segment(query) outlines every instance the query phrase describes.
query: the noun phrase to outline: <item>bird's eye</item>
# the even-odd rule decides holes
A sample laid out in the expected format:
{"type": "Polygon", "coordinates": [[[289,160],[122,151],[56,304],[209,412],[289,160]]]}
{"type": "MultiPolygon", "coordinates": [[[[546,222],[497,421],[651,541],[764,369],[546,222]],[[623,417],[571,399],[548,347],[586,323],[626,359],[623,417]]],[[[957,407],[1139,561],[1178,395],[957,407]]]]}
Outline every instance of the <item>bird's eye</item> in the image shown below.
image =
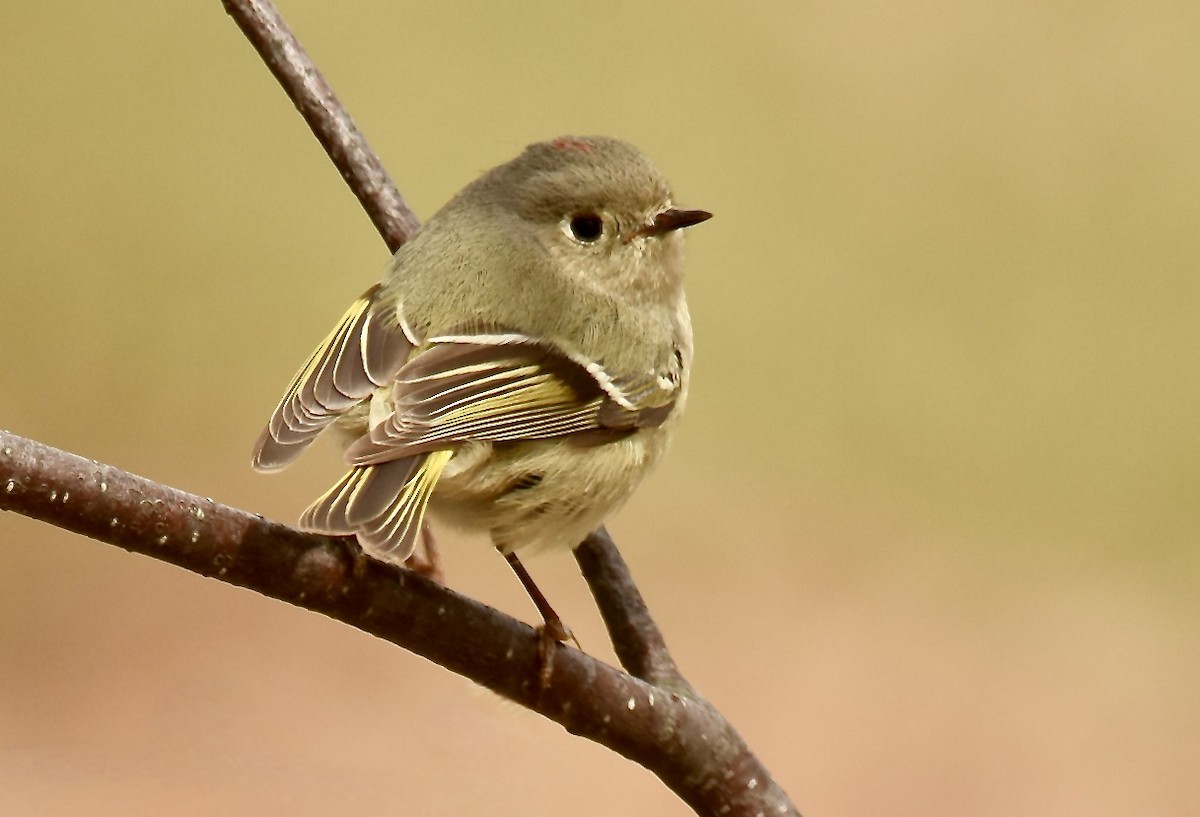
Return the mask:
{"type": "Polygon", "coordinates": [[[570,217],[567,225],[571,236],[582,243],[594,243],[602,237],[604,229],[603,219],[599,215],[592,213],[580,213],[570,217]]]}

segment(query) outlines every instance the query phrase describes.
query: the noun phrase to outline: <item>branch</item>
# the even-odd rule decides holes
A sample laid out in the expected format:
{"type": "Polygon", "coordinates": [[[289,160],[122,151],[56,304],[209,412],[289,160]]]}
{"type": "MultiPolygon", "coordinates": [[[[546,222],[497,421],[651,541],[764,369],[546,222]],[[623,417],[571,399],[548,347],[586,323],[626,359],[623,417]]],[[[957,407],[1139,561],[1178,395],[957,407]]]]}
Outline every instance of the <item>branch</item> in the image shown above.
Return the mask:
{"type": "Polygon", "coordinates": [[[624,561],[606,529],[602,526],[575,549],[574,554],[596,602],[621,665],[632,675],[664,689],[672,690],[687,698],[698,699],[698,695],[682,675],[666,647],[665,639],[653,619],[624,561]]]}
{"type": "Polygon", "coordinates": [[[565,645],[554,645],[547,685],[540,685],[539,637],[533,627],[409,571],[368,558],[351,540],[304,533],[252,514],[0,430],[0,509],[11,511],[317,612],[421,655],[552,720],[571,732],[606,746],[651,770],[700,815],[799,814],[728,722],[709,704],[646,683],[565,645]]]}
{"type": "Polygon", "coordinates": [[[419,221],[329,85],[269,0],[223,0],[226,11],[234,19],[294,104],[348,185],[357,197],[391,252],[395,251],[418,230],[419,221]]]}

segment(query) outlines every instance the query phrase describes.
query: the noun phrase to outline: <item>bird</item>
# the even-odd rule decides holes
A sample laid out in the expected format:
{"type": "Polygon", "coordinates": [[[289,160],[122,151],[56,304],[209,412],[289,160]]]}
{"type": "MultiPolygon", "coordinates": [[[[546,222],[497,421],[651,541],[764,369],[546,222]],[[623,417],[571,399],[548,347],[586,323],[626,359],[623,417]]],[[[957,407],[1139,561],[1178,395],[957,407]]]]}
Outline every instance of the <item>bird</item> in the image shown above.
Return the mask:
{"type": "Polygon", "coordinates": [[[709,211],[676,207],[667,181],[643,153],[625,141],[603,136],[565,136],[537,143],[468,184],[396,251],[382,279],[354,302],[294,376],[255,445],[252,464],[260,472],[284,468],[327,428],[344,444],[348,471],[299,517],[302,530],[355,537],[368,556],[396,564],[411,560],[428,516],[455,529],[484,532],[521,576],[518,554],[576,546],[627,500],[646,472],[662,457],[687,402],[693,352],[692,329],[685,296],[682,229],[710,219],[709,211]]]}

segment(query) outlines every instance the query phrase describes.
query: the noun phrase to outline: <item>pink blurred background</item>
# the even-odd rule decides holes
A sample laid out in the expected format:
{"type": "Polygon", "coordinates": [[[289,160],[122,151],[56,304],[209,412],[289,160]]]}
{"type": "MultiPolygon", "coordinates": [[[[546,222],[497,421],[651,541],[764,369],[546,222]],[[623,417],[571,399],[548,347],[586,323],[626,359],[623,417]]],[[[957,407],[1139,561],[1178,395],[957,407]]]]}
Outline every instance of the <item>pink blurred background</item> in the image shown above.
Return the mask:
{"type": "MultiPolygon", "coordinates": [[[[1200,803],[1200,430],[1200,232],[1200,10],[1180,2],[984,5],[925,2],[836,4],[334,4],[297,0],[281,7],[423,218],[471,178],[535,140],[567,132],[619,134],[644,148],[673,181],[679,201],[717,214],[689,235],[689,291],[699,342],[689,418],[670,458],[611,526],[688,677],[731,718],[807,815],[1187,815],[1200,803]]],[[[291,520],[339,471],[335,451],[323,445],[279,477],[251,473],[249,449],[295,366],[387,260],[383,245],[286,100],[216,0],[176,5],[135,0],[120,6],[10,3],[1,7],[0,270],[1,427],[278,519],[291,520]]],[[[0,515],[0,815],[688,814],[652,775],[409,654],[321,617],[8,514],[0,515]]],[[[529,620],[534,616],[502,561],[480,540],[446,542],[450,585],[529,620]]],[[[533,573],[590,650],[612,658],[583,583],[566,553],[532,560],[533,573]]]]}

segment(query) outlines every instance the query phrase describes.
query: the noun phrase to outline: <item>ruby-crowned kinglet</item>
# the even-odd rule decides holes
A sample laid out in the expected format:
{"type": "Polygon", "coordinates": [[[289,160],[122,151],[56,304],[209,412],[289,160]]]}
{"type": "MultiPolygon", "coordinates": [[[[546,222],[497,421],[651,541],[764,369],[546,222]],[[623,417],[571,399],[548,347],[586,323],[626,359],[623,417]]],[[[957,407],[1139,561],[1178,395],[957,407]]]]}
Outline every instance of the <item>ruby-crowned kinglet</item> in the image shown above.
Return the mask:
{"type": "Polygon", "coordinates": [[[537,144],[468,185],[396,252],[385,278],[355,302],[294,378],[254,449],[253,465],[261,471],[282,468],[331,423],[347,435],[350,471],[302,515],[301,528],[331,534],[355,534],[367,554],[398,563],[412,555],[427,507],[436,518],[467,529],[487,531],[501,552],[557,546],[574,547],[624,501],[664,449],[685,405],[692,354],[692,332],[683,290],[683,244],[679,229],[709,219],[705,211],[676,209],[664,178],[637,149],[622,141],[600,137],[565,137],[537,144]]]}

